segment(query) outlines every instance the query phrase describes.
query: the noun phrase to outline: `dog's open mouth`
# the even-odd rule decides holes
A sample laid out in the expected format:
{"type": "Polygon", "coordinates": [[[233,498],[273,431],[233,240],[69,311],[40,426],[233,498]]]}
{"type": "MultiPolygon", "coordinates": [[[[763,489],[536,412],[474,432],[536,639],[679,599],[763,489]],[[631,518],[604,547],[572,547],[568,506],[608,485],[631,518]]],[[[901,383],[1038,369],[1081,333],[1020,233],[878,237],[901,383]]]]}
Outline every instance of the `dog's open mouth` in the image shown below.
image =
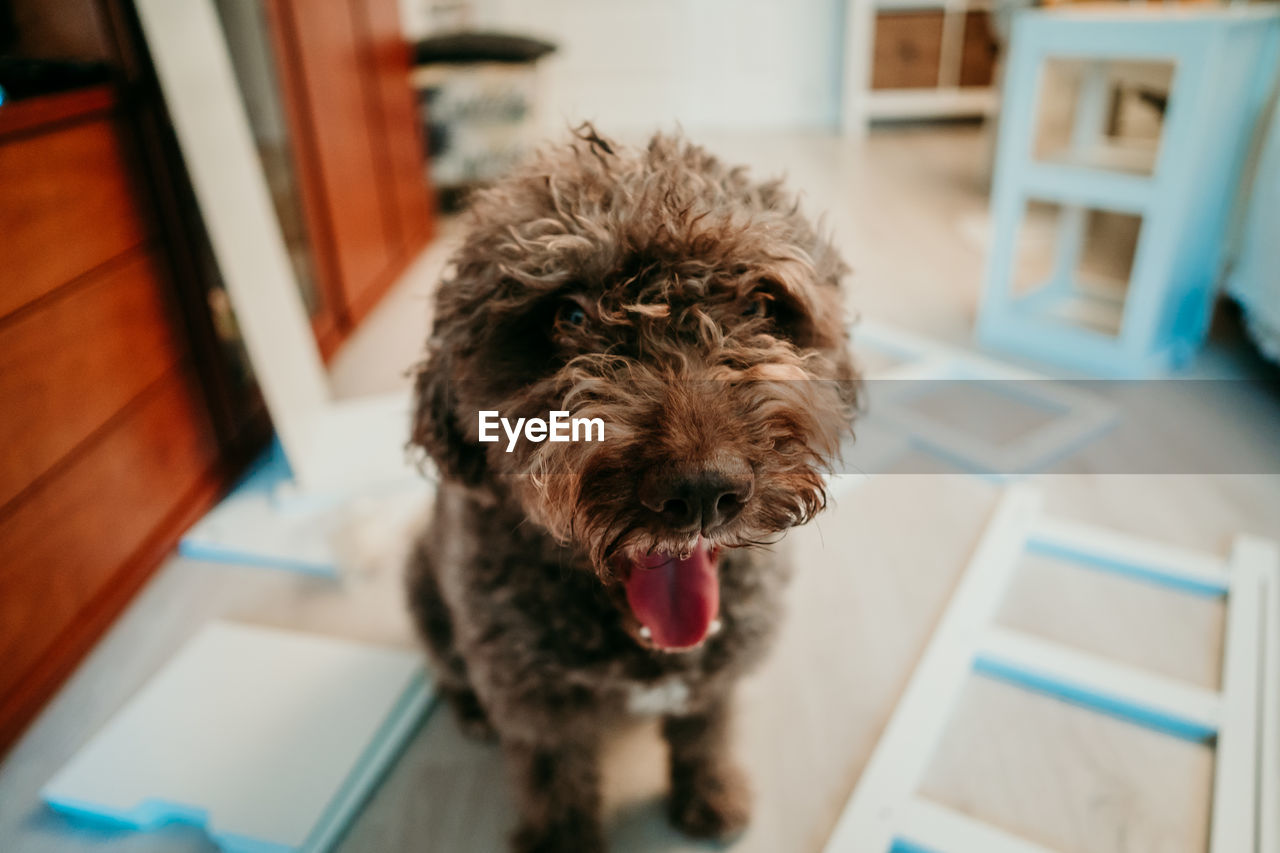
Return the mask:
{"type": "Polygon", "coordinates": [[[627,569],[625,587],[627,601],[648,640],[658,648],[671,651],[696,647],[712,633],[719,608],[718,550],[700,538],[687,556],[660,552],[624,559],[627,569]]]}

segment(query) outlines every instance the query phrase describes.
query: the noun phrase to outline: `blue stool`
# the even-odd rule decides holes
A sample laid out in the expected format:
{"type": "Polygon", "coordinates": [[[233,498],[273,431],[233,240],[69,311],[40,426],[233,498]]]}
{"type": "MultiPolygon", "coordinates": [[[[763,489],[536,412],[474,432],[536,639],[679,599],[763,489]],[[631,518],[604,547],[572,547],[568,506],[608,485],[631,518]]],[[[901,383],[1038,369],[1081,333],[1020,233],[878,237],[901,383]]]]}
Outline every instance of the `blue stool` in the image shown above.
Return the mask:
{"type": "Polygon", "coordinates": [[[1015,17],[1007,65],[992,203],[994,229],[976,335],[983,344],[1103,377],[1144,377],[1185,366],[1204,341],[1218,284],[1224,235],[1255,125],[1276,72],[1280,38],[1280,10],[1269,5],[1162,8],[1143,5],[1091,6],[1022,12],[1015,17]],[[1158,70],[1163,65],[1168,94],[1159,140],[1147,157],[1107,140],[1105,128],[1114,81],[1158,70]],[[1139,217],[1141,226],[1124,290],[1098,291],[1078,275],[1091,210],[1139,217]],[[1071,134],[1058,151],[1048,156],[1035,152],[1039,104],[1047,61],[1068,64],[1080,72],[1071,134]],[[1015,254],[1029,203],[1053,203],[1060,209],[1047,278],[1024,293],[1015,281],[1015,254]]]}

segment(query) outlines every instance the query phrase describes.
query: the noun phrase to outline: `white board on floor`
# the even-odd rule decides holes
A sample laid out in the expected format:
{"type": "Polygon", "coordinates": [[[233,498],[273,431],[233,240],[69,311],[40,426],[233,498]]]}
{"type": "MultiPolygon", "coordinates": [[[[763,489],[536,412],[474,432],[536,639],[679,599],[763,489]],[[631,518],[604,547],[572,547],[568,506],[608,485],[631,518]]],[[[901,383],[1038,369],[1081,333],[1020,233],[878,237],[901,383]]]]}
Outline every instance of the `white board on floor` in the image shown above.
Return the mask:
{"type": "MultiPolygon", "coordinates": [[[[863,320],[851,332],[855,352],[863,362],[878,356],[890,363],[867,369],[868,416],[879,419],[929,453],[977,473],[1004,478],[1042,471],[1101,435],[1117,421],[1117,411],[1108,401],[1073,385],[975,353],[969,352],[889,325],[863,320]],[[964,390],[964,396],[1040,411],[1045,420],[1014,436],[975,434],[950,418],[924,414],[911,404],[937,394],[951,384],[964,390]]],[[[988,428],[1001,420],[999,407],[987,410],[984,420],[988,428]]]]}
{"type": "Polygon", "coordinates": [[[430,694],[419,653],[269,628],[215,622],[206,626],[55,775],[42,791],[43,800],[68,815],[146,830],[177,821],[201,825],[222,849],[247,853],[322,852],[330,847],[396,755],[430,704],[430,694]]]}
{"type": "Polygon", "coordinates": [[[1280,752],[1280,725],[1274,712],[1280,700],[1280,670],[1270,663],[1280,645],[1276,588],[1280,583],[1280,545],[1249,535],[1238,536],[1229,559],[1146,541],[1112,531],[1044,517],[1040,492],[1022,484],[1007,490],[826,845],[825,853],[885,853],[926,849],[938,853],[1049,853],[1043,846],[926,800],[919,784],[965,684],[974,674],[994,678],[1173,736],[1216,746],[1210,853],[1274,853],[1278,824],[1275,794],[1280,776],[1272,763],[1280,752]],[[1197,595],[1226,595],[1227,610],[1221,690],[1211,690],[995,625],[993,620],[1024,552],[1047,550],[1090,570],[1104,570],[1197,595]]]}
{"type": "Polygon", "coordinates": [[[228,496],[188,530],[179,543],[179,553],[196,560],[285,569],[336,579],[345,572],[360,570],[381,558],[388,547],[406,540],[434,489],[420,476],[393,483],[372,484],[333,493],[299,491],[281,448],[276,444],[228,496]]]}

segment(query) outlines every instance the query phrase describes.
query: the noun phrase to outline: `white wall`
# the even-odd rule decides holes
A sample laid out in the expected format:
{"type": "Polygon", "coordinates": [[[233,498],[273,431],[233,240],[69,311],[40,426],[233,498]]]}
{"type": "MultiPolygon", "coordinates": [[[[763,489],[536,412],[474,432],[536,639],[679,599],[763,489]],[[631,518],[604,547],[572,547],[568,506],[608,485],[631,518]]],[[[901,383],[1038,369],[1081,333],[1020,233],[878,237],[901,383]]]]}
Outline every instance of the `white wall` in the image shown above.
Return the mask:
{"type": "MultiPolygon", "coordinates": [[[[477,27],[529,33],[555,41],[561,49],[548,68],[548,113],[560,123],[592,119],[606,132],[625,132],[681,123],[687,128],[757,128],[834,127],[838,121],[843,3],[839,0],[525,0],[473,0],[471,18],[477,27]]],[[[401,0],[407,8],[431,0],[401,0]]]]}

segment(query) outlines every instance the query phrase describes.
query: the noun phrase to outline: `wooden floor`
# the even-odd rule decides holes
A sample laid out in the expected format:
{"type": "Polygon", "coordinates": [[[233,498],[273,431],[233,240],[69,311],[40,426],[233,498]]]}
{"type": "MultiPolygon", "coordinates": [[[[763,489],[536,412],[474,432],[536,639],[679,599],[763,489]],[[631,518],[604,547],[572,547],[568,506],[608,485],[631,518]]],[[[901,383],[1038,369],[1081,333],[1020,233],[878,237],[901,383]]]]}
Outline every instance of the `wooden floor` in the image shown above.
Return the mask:
{"type": "MultiPolygon", "coordinates": [[[[786,631],[767,665],[741,689],[737,739],[758,796],[754,822],[734,851],[798,853],[820,849],[912,670],[999,495],[999,486],[980,478],[941,473],[879,476],[844,492],[836,508],[789,538],[799,565],[786,631]]],[[[1067,853],[1175,853],[1206,849],[1212,751],[976,677],[968,687],[924,783],[926,795],[1067,853]]],[[[414,643],[399,593],[399,538],[340,584],[271,570],[217,566],[176,558],[170,561],[0,768],[0,851],[192,851],[212,849],[196,829],[177,827],[146,835],[75,827],[38,805],[38,786],[209,617],[216,616],[404,645],[414,643]]],[[[824,209],[855,271],[851,302],[861,313],[960,343],[968,339],[981,278],[986,139],[976,128],[877,132],[863,148],[827,136],[728,137],[709,141],[725,155],[789,173],[813,212],[824,209]]],[[[1223,614],[1210,600],[1172,600],[1168,592],[1042,561],[1027,562],[1000,613],[1001,622],[1087,649],[1112,648],[1122,659],[1211,686],[1217,684],[1223,614]]],[[[341,851],[465,853],[500,850],[514,818],[497,750],[462,739],[448,714],[430,717],[339,846],[341,851]]],[[[1221,553],[1239,530],[1280,537],[1280,476],[1125,476],[1098,473],[1039,477],[1051,513],[1221,553]]],[[[683,840],[662,821],[663,752],[651,726],[618,733],[608,751],[605,783],[614,850],[693,851],[715,849],[683,840]]],[[[334,385],[349,393],[399,386],[426,329],[426,293],[442,261],[439,251],[427,255],[334,364],[334,385]]],[[[1255,424],[1258,441],[1274,439],[1274,421],[1255,424]]]]}

